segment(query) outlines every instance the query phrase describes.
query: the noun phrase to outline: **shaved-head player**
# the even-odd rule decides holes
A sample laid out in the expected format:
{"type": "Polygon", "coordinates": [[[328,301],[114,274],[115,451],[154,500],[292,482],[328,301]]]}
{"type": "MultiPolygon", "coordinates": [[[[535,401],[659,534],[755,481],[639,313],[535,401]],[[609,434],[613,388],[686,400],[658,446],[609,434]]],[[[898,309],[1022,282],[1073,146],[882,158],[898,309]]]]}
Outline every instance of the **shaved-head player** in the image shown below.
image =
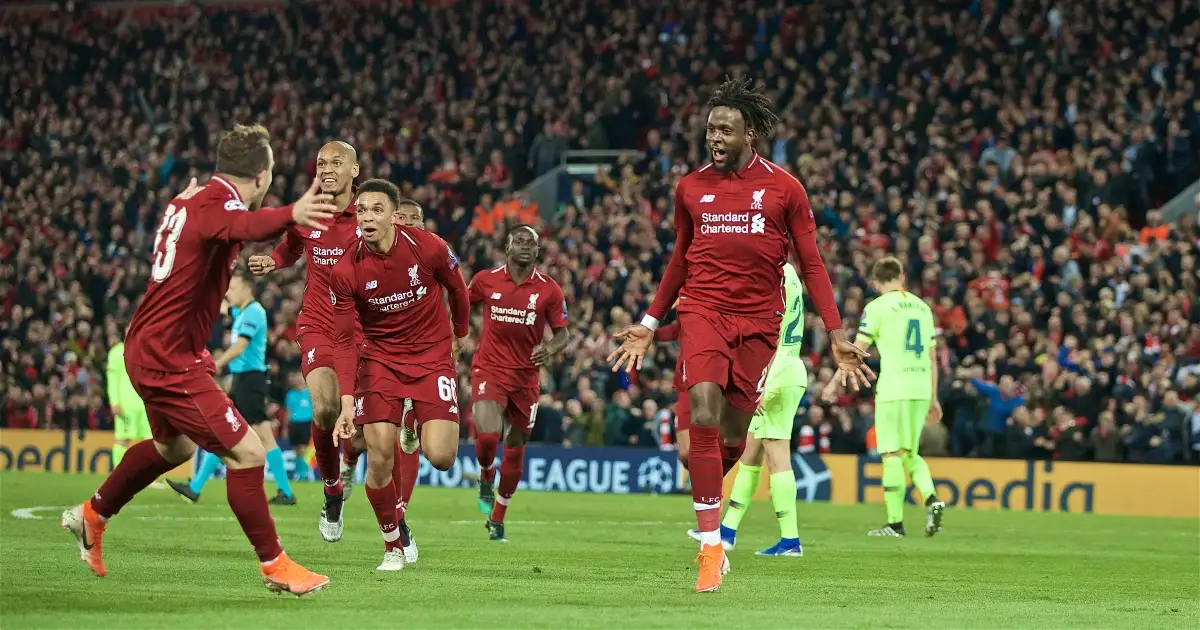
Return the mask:
{"type": "Polygon", "coordinates": [[[336,371],[339,361],[354,361],[353,357],[339,357],[335,351],[336,336],[329,289],[330,270],[357,240],[358,232],[354,201],[354,181],[360,172],[355,149],[346,142],[335,141],[324,144],[317,156],[316,174],[322,193],[333,195],[333,204],[342,209],[324,230],[290,227],[282,241],[270,255],[249,257],[249,268],[257,276],[294,265],[303,256],[307,261],[307,275],[302,308],[297,322],[299,331],[297,340],[301,351],[301,369],[311,395],[313,407],[312,437],[319,471],[324,482],[325,498],[319,521],[319,530],[325,541],[334,542],[341,538],[343,529],[342,508],[347,490],[339,473],[339,458],[334,444],[332,431],[340,411],[340,395],[336,371]]]}

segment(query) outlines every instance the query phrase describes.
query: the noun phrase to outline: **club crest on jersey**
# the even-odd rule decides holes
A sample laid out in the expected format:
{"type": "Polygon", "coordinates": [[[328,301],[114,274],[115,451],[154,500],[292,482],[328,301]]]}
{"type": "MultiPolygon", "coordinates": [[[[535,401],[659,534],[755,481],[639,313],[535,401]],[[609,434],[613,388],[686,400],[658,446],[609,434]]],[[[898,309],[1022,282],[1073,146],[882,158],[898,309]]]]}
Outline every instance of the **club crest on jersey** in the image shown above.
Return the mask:
{"type": "Polygon", "coordinates": [[[752,192],[752,201],[750,207],[751,210],[763,210],[763,198],[767,189],[760,189],[752,192]]]}
{"type": "Polygon", "coordinates": [[[421,285],[419,277],[418,278],[419,268],[417,265],[413,265],[408,271],[410,282],[410,286],[414,286],[413,287],[421,285]]]}
{"type": "Polygon", "coordinates": [[[528,304],[527,309],[535,309],[537,306],[537,301],[541,294],[535,293],[530,295],[528,304]]]}

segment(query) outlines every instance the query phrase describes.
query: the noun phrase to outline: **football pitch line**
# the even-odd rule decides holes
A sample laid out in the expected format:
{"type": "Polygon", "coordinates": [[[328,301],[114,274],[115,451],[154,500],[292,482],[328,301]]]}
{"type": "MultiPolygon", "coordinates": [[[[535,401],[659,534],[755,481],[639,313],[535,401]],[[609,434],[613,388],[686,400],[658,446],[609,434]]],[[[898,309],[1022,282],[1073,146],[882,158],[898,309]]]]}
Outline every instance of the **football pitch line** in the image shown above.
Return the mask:
{"type": "MultiPolygon", "coordinates": [[[[688,525],[691,521],[596,521],[574,520],[510,520],[509,524],[525,526],[566,526],[589,525],[614,526],[652,527],[666,525],[688,525]]],[[[11,510],[12,517],[23,520],[40,520],[56,518],[56,513],[74,506],[33,506],[11,510]]],[[[150,515],[135,515],[126,517],[143,521],[236,521],[233,516],[178,515],[175,514],[154,514],[150,515]]],[[[438,520],[427,522],[453,525],[479,525],[480,519],[438,520]]],[[[311,520],[310,515],[286,515],[272,514],[275,520],[311,520]]],[[[162,506],[126,506],[123,511],[160,508],[162,506]]]]}

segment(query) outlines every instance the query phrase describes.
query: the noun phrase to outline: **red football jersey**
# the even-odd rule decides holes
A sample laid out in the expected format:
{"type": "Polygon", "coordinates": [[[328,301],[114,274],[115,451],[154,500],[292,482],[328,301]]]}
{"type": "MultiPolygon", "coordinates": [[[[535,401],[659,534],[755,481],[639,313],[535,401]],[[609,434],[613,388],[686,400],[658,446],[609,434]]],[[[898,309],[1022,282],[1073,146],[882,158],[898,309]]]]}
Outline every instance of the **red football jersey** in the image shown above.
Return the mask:
{"type": "Polygon", "coordinates": [[[275,237],[292,222],[291,206],[248,212],[234,185],[215,175],[207,185],[190,198],[176,197],[166,208],[156,234],[150,282],[145,295],[135,312],[127,334],[125,359],[127,363],[165,372],[183,372],[203,363],[213,367],[206,344],[234,269],[241,242],[266,240],[275,237]]]}
{"type": "Polygon", "coordinates": [[[332,336],[334,332],[333,311],[328,297],[330,272],[346,251],[354,245],[360,235],[358,231],[354,199],[349,206],[336,216],[327,229],[315,230],[300,226],[293,226],[286,232],[283,239],[270,254],[278,269],[293,266],[302,256],[306,258],[307,265],[303,304],[297,322],[298,329],[302,333],[314,330],[332,336]]]}
{"type": "Polygon", "coordinates": [[[546,325],[556,330],[568,325],[566,306],[562,290],[555,280],[535,268],[529,278],[517,285],[505,265],[478,273],[473,277],[469,290],[471,304],[484,302],[483,327],[479,348],[472,360],[472,368],[497,370],[503,373],[512,372],[515,382],[537,382],[538,370],[531,361],[532,349],[543,340],[546,325]]]}
{"type": "Polygon", "coordinates": [[[781,317],[784,309],[783,266],[788,260],[789,245],[795,247],[806,289],[828,328],[842,328],[828,273],[816,247],[814,218],[804,187],[789,173],[755,153],[749,163],[739,171],[726,173],[707,165],[683,178],[676,187],[675,204],[676,248],[648,314],[661,321],[678,296],[678,312],[705,310],[754,317],[781,317]]]}
{"type": "MultiPolygon", "coordinates": [[[[418,228],[397,227],[393,247],[385,254],[372,253],[360,239],[333,268],[330,277],[330,297],[339,352],[354,353],[353,339],[356,318],[361,321],[363,341],[358,347],[358,354],[401,371],[405,366],[434,364],[450,360],[452,336],[464,337],[468,334],[470,309],[467,287],[458,268],[459,263],[446,242],[437,235],[418,228]],[[445,288],[449,296],[449,316],[440,286],[445,288]]],[[[339,373],[340,392],[354,392],[355,375],[339,373]]]]}

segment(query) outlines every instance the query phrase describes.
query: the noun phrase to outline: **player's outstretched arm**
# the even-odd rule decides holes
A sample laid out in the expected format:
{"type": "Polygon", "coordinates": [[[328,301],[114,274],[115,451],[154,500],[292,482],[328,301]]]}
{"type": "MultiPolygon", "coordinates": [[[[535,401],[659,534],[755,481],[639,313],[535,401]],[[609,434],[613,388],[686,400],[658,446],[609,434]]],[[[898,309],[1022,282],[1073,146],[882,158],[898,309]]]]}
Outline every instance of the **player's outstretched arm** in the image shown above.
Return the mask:
{"type": "Polygon", "coordinates": [[[316,229],[325,229],[323,222],[330,220],[338,209],[332,202],[332,196],[319,192],[319,182],[315,180],[313,184],[295,204],[278,208],[266,208],[253,212],[246,212],[244,205],[241,212],[231,211],[211,214],[206,237],[231,242],[258,241],[268,240],[280,234],[288,225],[297,224],[316,229]]]}
{"type": "Polygon", "coordinates": [[[455,339],[461,339],[467,337],[469,333],[470,306],[469,292],[460,270],[458,260],[449,249],[449,245],[439,238],[435,237],[438,241],[437,250],[434,255],[432,268],[435,277],[446,290],[455,339]]]}
{"type": "Polygon", "coordinates": [[[251,256],[248,262],[249,270],[257,276],[265,275],[279,269],[284,269],[293,266],[303,255],[305,247],[305,241],[292,230],[286,230],[282,240],[276,246],[269,255],[251,256]]]}
{"type": "Polygon", "coordinates": [[[839,367],[840,379],[843,385],[848,382],[855,391],[868,386],[874,374],[865,363],[866,351],[849,342],[843,328],[831,281],[816,242],[814,218],[806,192],[799,182],[795,182],[790,201],[786,209],[789,233],[800,265],[804,285],[819,313],[830,337],[832,354],[839,367]]]}

